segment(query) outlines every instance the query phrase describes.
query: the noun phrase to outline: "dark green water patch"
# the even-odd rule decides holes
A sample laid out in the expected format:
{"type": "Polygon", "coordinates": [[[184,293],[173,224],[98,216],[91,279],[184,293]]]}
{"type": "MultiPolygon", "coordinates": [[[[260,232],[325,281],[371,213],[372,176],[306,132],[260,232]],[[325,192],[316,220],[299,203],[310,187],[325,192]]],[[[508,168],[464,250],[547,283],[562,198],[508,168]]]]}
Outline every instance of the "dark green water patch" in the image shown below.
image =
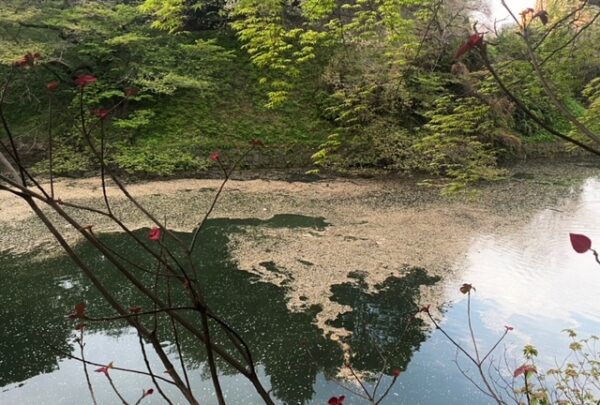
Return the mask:
{"type": "MultiPolygon", "coordinates": [[[[326,338],[313,322],[321,308],[313,306],[300,313],[291,313],[287,308],[286,289],[260,280],[255,276],[239,270],[228,252],[229,235],[256,227],[324,229],[328,225],[324,219],[294,215],[278,215],[269,220],[247,219],[215,219],[208,222],[200,235],[193,260],[197,267],[197,274],[208,304],[242,335],[252,349],[254,358],[269,378],[273,395],[283,403],[304,403],[314,397],[319,375],[334,375],[343,363],[342,352],[338,344],[326,338]]],[[[36,252],[29,255],[0,255],[0,275],[2,282],[0,293],[0,354],[0,387],[22,382],[40,374],[56,371],[67,355],[77,349],[73,342],[75,322],[67,317],[76,303],[86,301],[90,317],[112,316],[113,311],[76,267],[64,256],[42,260],[36,252]]],[[[380,285],[378,293],[368,294],[358,273],[358,282],[332,286],[335,301],[353,306],[354,312],[343,315],[333,323],[354,332],[349,342],[359,355],[356,364],[362,369],[378,371],[382,364],[375,359],[373,337],[386,352],[399,347],[399,354],[390,354],[390,366],[404,367],[410,358],[410,353],[426,338],[419,324],[412,324],[399,346],[398,338],[404,328],[403,315],[415,310],[414,301],[421,285],[435,282],[420,271],[413,271],[403,280],[390,279],[380,285]]],[[[126,306],[141,306],[144,310],[152,307],[90,243],[82,243],[75,249],[107,287],[126,306]]],[[[154,276],[137,270],[136,265],[153,271],[157,265],[142,248],[136,247],[128,236],[120,233],[99,235],[102,242],[126,259],[126,264],[146,286],[154,286],[154,276]]],[[[184,356],[188,366],[207,377],[205,348],[192,336],[180,331],[184,356]]],[[[132,332],[123,321],[88,323],[87,332],[116,337],[132,332]]],[[[174,357],[173,338],[166,320],[158,321],[158,336],[174,357]]],[[[182,286],[174,285],[174,305],[183,304],[186,291],[182,286]]],[[[218,332],[215,324],[214,340],[225,346],[229,344],[227,338],[218,332]]],[[[223,364],[219,364],[220,374],[233,376],[237,372],[223,364]]],[[[100,354],[90,343],[86,349],[88,358],[92,360],[100,354]]],[[[280,271],[275,263],[265,257],[264,266],[274,271],[280,271]]],[[[147,240],[148,229],[135,231],[141,239],[147,240]]],[[[177,237],[189,243],[190,234],[178,233],[177,237]]],[[[166,282],[162,279],[156,288],[164,292],[166,282]]],[[[36,389],[26,383],[20,390],[36,389]]],[[[190,317],[190,322],[198,324],[198,320],[190,317]]],[[[139,351],[139,346],[134,345],[131,350],[139,351]]]]}
{"type": "Polygon", "coordinates": [[[385,367],[387,372],[397,368],[405,371],[413,354],[427,338],[422,320],[413,317],[419,309],[417,305],[421,286],[434,284],[439,281],[439,277],[431,277],[422,269],[416,268],[411,270],[402,278],[391,277],[375,287],[375,292],[369,292],[364,281],[364,273],[354,272],[349,275],[357,281],[332,286],[333,301],[352,307],[353,311],[342,314],[334,321],[330,322],[333,327],[340,327],[352,331],[352,335],[345,340],[353,350],[352,364],[354,368],[362,370],[380,370],[385,367]]]}

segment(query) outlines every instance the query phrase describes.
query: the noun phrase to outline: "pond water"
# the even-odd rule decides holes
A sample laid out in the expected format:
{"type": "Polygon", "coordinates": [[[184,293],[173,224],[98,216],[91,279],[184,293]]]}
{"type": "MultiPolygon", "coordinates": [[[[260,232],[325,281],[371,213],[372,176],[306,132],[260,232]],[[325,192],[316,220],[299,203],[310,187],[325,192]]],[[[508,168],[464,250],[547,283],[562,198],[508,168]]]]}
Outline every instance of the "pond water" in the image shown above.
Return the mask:
{"type": "MultiPolygon", "coordinates": [[[[590,254],[578,255],[570,248],[568,232],[583,233],[600,241],[600,181],[591,178],[561,209],[542,209],[517,231],[508,235],[481,235],[471,244],[464,267],[454,279],[475,284],[473,319],[482,348],[491,346],[507,324],[515,327],[503,350],[518,363],[521,346],[533,342],[540,351],[540,361],[548,366],[567,353],[568,339],[560,330],[574,327],[581,335],[600,334],[600,268],[590,254]]],[[[228,236],[251,227],[295,227],[321,229],[328,226],[326,219],[293,215],[278,215],[269,220],[243,219],[211,219],[200,240],[201,278],[211,288],[205,292],[209,303],[245,337],[252,348],[263,381],[278,402],[288,404],[325,404],[332,395],[347,394],[333,378],[344,363],[340,345],[324,337],[313,321],[320,308],[312,307],[301,313],[291,313],[286,306],[286,288],[262,282],[252,275],[237,269],[227,250],[228,236]]],[[[66,317],[76,303],[85,300],[91,313],[98,316],[112,312],[65,256],[41,260],[37,254],[16,256],[6,253],[0,256],[1,293],[0,300],[0,405],[91,403],[80,361],[69,359],[68,354],[80,355],[74,342],[74,322],[66,317]]],[[[460,373],[454,364],[455,350],[438,331],[408,316],[419,308],[417,303],[421,288],[435,285],[444,291],[443,326],[461,342],[467,342],[466,301],[454,283],[431,277],[422,269],[414,268],[402,279],[389,278],[372,293],[364,289],[361,272],[351,272],[347,283],[331,286],[334,301],[353,307],[353,311],[339,316],[331,325],[353,332],[347,342],[356,356],[352,363],[357,370],[377,372],[382,369],[380,350],[388,360],[387,376],[394,367],[405,371],[383,404],[485,404],[490,403],[460,373]]],[[[87,359],[104,365],[113,360],[117,366],[145,370],[136,331],[119,322],[90,324],[85,335],[87,359]]],[[[182,341],[192,383],[204,403],[216,403],[205,365],[205,352],[184,335],[182,341]]],[[[125,303],[145,306],[143,302],[91,247],[82,243],[77,249],[125,303]]],[[[229,404],[260,404],[250,385],[231,370],[221,366],[222,379],[229,404]]],[[[153,386],[147,377],[112,370],[114,382],[127,399],[134,403],[143,389],[153,386]]],[[[115,403],[116,398],[102,373],[90,373],[99,404],[115,403]]],[[[107,234],[100,237],[138,263],[151,266],[141,254],[126,249],[128,240],[120,234],[107,234]]],[[[173,359],[178,359],[171,339],[163,341],[173,359]]],[[[160,396],[154,394],[143,403],[162,403],[160,396]]],[[[345,404],[362,403],[349,395],[345,404]]],[[[277,271],[277,263],[266,263],[272,271],[277,271]]],[[[384,388],[392,380],[388,375],[381,384],[384,388]]],[[[151,362],[160,370],[158,361],[150,355],[151,362]]]]}

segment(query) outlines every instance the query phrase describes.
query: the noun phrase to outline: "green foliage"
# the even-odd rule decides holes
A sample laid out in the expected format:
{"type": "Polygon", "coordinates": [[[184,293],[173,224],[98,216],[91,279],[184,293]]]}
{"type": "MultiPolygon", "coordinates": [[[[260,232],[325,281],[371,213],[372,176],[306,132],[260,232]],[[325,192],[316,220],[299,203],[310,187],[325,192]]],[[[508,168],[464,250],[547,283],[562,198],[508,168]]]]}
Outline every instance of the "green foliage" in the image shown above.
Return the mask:
{"type": "Polygon", "coordinates": [[[226,0],[144,0],[140,6],[141,11],[151,15],[153,19],[151,26],[156,29],[165,30],[172,33],[179,32],[183,30],[195,30],[212,29],[217,28],[222,25],[224,20],[226,0]]]}
{"type": "MultiPolygon", "coordinates": [[[[383,63],[393,63],[394,56],[405,58],[404,53],[410,49],[411,31],[413,20],[404,16],[402,10],[422,2],[413,0],[392,0],[358,1],[354,4],[346,4],[336,1],[314,2],[303,2],[299,7],[293,2],[242,0],[235,4],[232,15],[237,18],[232,24],[255,64],[274,75],[274,80],[265,78],[262,83],[270,85],[268,94],[270,98],[268,106],[272,108],[281,105],[289,95],[288,87],[297,83],[297,79],[303,72],[303,65],[317,59],[322,66],[342,55],[353,58],[354,52],[369,50],[363,55],[358,55],[364,58],[382,56],[388,59],[383,63]],[[393,41],[394,46],[383,48],[387,40],[393,41]],[[348,15],[347,19],[340,17],[341,13],[348,15]]],[[[372,66],[379,66],[376,62],[372,66]]]]}
{"type": "Polygon", "coordinates": [[[429,121],[423,128],[429,133],[418,141],[414,146],[416,150],[423,154],[424,159],[427,163],[426,170],[434,174],[444,174],[453,179],[452,183],[444,189],[448,192],[454,192],[464,189],[470,184],[483,180],[488,181],[501,179],[504,172],[496,167],[496,152],[491,145],[495,129],[494,124],[495,120],[491,114],[489,106],[481,104],[477,99],[471,97],[459,99],[451,96],[446,96],[437,100],[433,110],[427,114],[429,121]]]}
{"type": "Polygon", "coordinates": [[[163,144],[160,148],[148,146],[142,147],[132,147],[124,145],[119,145],[116,149],[116,154],[109,160],[129,174],[138,174],[171,175],[180,172],[191,173],[206,169],[210,164],[208,159],[195,157],[185,146],[178,146],[170,145],[167,147],[163,144]]]}
{"type": "MultiPolygon", "coordinates": [[[[53,170],[57,175],[70,176],[80,176],[86,174],[93,166],[93,161],[92,156],[84,151],[68,145],[59,145],[55,149],[53,155],[53,170]]],[[[48,173],[49,169],[49,160],[45,160],[37,163],[33,168],[33,174],[39,174],[48,173]]]]}
{"type": "MultiPolygon", "coordinates": [[[[588,127],[592,131],[597,134],[600,134],[600,77],[599,77],[592,80],[587,84],[582,93],[587,101],[587,107],[581,115],[581,119],[584,125],[588,127]]],[[[570,135],[576,136],[576,132],[574,129],[570,135]]]]}
{"type": "MultiPolygon", "coordinates": [[[[48,81],[61,78],[61,86],[55,94],[54,130],[60,144],[78,151],[83,143],[77,137],[78,94],[71,84],[73,75],[93,73],[99,82],[86,90],[86,109],[115,107],[110,126],[113,164],[129,171],[148,173],[156,166],[161,173],[200,168],[195,162],[214,148],[235,148],[253,138],[262,138],[279,149],[310,151],[318,168],[419,171],[452,179],[446,190],[464,190],[469,184],[503,177],[498,162],[519,153],[521,142],[534,144],[555,139],[507,100],[473,51],[454,65],[453,52],[465,41],[478,0],[457,1],[399,0],[314,1],[202,0],[87,1],[83,2],[8,0],[0,12],[0,75],[8,73],[10,64],[27,52],[41,52],[45,69],[21,69],[5,108],[22,140],[43,138],[48,118],[46,99],[38,96],[48,81]],[[140,91],[123,102],[123,90],[130,86],[140,91]],[[179,163],[178,152],[185,152],[179,163]]],[[[597,80],[600,30],[595,26],[585,30],[567,47],[561,47],[578,26],[563,23],[553,34],[540,24],[532,24],[529,32],[534,41],[546,38],[536,50],[550,83],[570,111],[592,129],[599,128],[597,80]]],[[[550,126],[573,136],[579,136],[546,95],[528,63],[525,46],[513,26],[501,30],[487,50],[501,77],[533,113],[550,126]]],[[[560,18],[567,11],[559,7],[554,18],[560,18]]]]}
{"type": "Polygon", "coordinates": [[[565,330],[570,339],[568,356],[561,362],[557,362],[557,367],[542,371],[535,365],[538,352],[536,348],[529,345],[524,348],[523,352],[528,364],[536,370],[535,376],[528,377],[528,387],[518,385],[515,389],[515,393],[523,398],[527,392],[532,404],[579,404],[590,405],[598,403],[598,394],[597,387],[600,382],[600,360],[597,349],[599,339],[596,335],[585,339],[579,338],[574,330],[565,330]]]}
{"type": "Polygon", "coordinates": [[[178,30],[182,27],[184,14],[186,10],[186,0],[145,0],[143,4],[139,7],[141,11],[152,14],[154,20],[151,26],[158,29],[174,32],[178,30]]]}
{"type": "MultiPolygon", "coordinates": [[[[249,0],[240,2],[233,11],[240,19],[233,24],[256,65],[271,72],[278,72],[284,79],[302,74],[301,64],[308,59],[318,61],[323,67],[319,79],[323,88],[320,98],[324,115],[337,126],[313,156],[315,164],[340,169],[351,167],[377,167],[396,170],[424,170],[434,175],[445,175],[455,180],[447,189],[457,190],[477,181],[501,179],[502,171],[496,168],[497,154],[494,143],[497,120],[485,105],[468,98],[454,96],[451,80],[438,73],[423,74],[413,61],[423,44],[418,34],[420,19],[432,16],[425,11],[429,3],[424,1],[381,0],[346,3],[337,1],[305,2],[297,9],[287,2],[260,2],[249,0]],[[450,110],[448,104],[457,102],[456,108],[450,110]],[[311,37],[309,45],[302,41],[311,37]]],[[[284,102],[289,95],[287,89],[271,92],[271,108],[284,102]]]]}
{"type": "MultiPolygon", "coordinates": [[[[149,28],[145,17],[135,4],[119,2],[86,2],[63,8],[61,0],[38,3],[12,1],[0,13],[4,25],[0,37],[7,44],[0,71],[29,51],[40,51],[44,67],[20,70],[12,87],[7,105],[7,111],[14,130],[24,143],[39,138],[45,139],[48,117],[45,84],[56,77],[50,70],[61,78],[61,84],[53,96],[53,123],[55,138],[66,153],[58,152],[57,168],[62,173],[86,172],[93,169],[87,157],[74,156],[84,145],[78,134],[79,94],[71,83],[71,75],[93,73],[99,81],[85,89],[85,109],[117,107],[111,115],[111,122],[108,126],[111,164],[132,173],[161,174],[201,170],[207,166],[202,160],[212,149],[245,147],[250,139],[261,138],[275,147],[285,149],[306,149],[316,146],[329,125],[317,116],[310,85],[293,92],[297,100],[276,113],[264,110],[265,98],[259,89],[258,74],[233,36],[217,32],[197,33],[182,31],[175,35],[149,28]],[[126,87],[136,88],[139,94],[122,101],[126,87]]],[[[205,17],[218,2],[206,1],[202,9],[193,11],[205,17]]],[[[37,169],[48,168],[47,163],[41,161],[37,169]]],[[[94,121],[93,115],[85,113],[86,119],[94,121]]]]}
{"type": "Polygon", "coordinates": [[[152,110],[145,110],[141,109],[136,111],[131,114],[126,118],[122,119],[116,119],[113,121],[113,125],[118,128],[123,129],[138,130],[145,127],[149,126],[152,120],[156,113],[152,110]]]}
{"type": "Polygon", "coordinates": [[[255,0],[242,0],[236,4],[232,15],[239,18],[232,23],[232,27],[237,31],[253,63],[260,68],[269,68],[272,77],[262,77],[261,83],[269,86],[267,107],[272,108],[280,106],[286,101],[289,94],[289,81],[300,74],[298,68],[294,62],[295,48],[294,43],[303,31],[299,28],[291,29],[286,28],[283,15],[285,10],[286,2],[255,0]]]}

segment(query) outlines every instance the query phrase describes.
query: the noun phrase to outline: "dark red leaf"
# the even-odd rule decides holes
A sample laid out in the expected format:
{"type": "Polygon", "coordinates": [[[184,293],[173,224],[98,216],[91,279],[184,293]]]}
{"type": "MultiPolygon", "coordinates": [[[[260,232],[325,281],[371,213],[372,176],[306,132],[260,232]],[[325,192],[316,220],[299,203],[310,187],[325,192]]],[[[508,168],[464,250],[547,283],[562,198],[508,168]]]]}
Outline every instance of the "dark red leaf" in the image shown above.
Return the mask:
{"type": "Polygon", "coordinates": [[[210,159],[214,161],[219,161],[220,159],[220,153],[219,151],[215,151],[210,154],[210,159]]]}
{"type": "Polygon", "coordinates": [[[72,312],[69,316],[72,319],[81,319],[85,317],[86,306],[86,302],[81,302],[77,304],[76,304],[72,312]]]}
{"type": "Polygon", "coordinates": [[[101,120],[105,120],[109,115],[110,114],[110,110],[102,108],[100,108],[94,110],[93,113],[97,118],[101,120]]]}
{"type": "Polygon", "coordinates": [[[457,60],[462,56],[471,50],[473,47],[468,42],[464,44],[457,50],[457,51],[454,56],[454,60],[457,60]]]}
{"type": "Polygon", "coordinates": [[[507,332],[515,330],[514,329],[514,327],[507,325],[503,326],[505,327],[505,329],[507,332]]]}
{"type": "Polygon", "coordinates": [[[250,141],[250,145],[254,147],[264,147],[264,144],[262,140],[258,139],[253,139],[250,141]]]}
{"type": "Polygon", "coordinates": [[[33,53],[28,52],[28,53],[12,64],[16,67],[33,66],[36,59],[40,59],[42,56],[38,53],[31,54],[33,53]]]}
{"type": "Polygon", "coordinates": [[[59,82],[57,81],[53,81],[51,82],[50,82],[46,85],[47,89],[52,91],[57,89],[59,85],[59,82]]]}
{"type": "Polygon", "coordinates": [[[482,43],[484,35],[483,33],[477,33],[470,36],[468,42],[470,44],[474,47],[479,45],[482,43]]]}
{"type": "Polygon", "coordinates": [[[154,227],[150,230],[149,235],[149,239],[155,241],[159,241],[161,237],[161,229],[156,227],[154,227]]]}
{"type": "Polygon", "coordinates": [[[341,395],[343,396],[337,397],[331,397],[328,402],[328,405],[343,405],[344,399],[345,401],[345,396],[341,395]]]}
{"type": "Polygon", "coordinates": [[[538,18],[539,18],[543,25],[546,25],[549,21],[549,16],[548,12],[544,10],[539,10],[533,17],[533,19],[537,17],[538,18]]]}
{"type": "Polygon", "coordinates": [[[460,47],[454,56],[454,60],[457,60],[470,51],[483,43],[483,39],[484,35],[483,33],[477,33],[472,35],[468,38],[467,42],[460,47]]]}
{"type": "Polygon", "coordinates": [[[92,75],[79,75],[74,81],[75,85],[76,85],[80,87],[84,87],[97,81],[96,77],[92,75]]]}
{"type": "Polygon", "coordinates": [[[569,233],[571,244],[574,250],[578,253],[584,253],[591,249],[592,241],[585,235],[569,233]]]}
{"type": "Polygon", "coordinates": [[[393,370],[393,376],[395,377],[399,377],[401,373],[401,370],[396,368],[396,369],[393,370]]]}

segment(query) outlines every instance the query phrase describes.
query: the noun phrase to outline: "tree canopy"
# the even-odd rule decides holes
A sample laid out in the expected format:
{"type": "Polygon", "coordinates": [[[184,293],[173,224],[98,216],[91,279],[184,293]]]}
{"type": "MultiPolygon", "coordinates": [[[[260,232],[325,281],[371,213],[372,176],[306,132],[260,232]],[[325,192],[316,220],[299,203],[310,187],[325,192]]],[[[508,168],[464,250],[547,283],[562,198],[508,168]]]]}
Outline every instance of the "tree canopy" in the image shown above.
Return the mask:
{"type": "MultiPolygon", "coordinates": [[[[86,101],[90,108],[111,107],[127,88],[135,88],[137,93],[117,109],[111,121],[112,131],[110,162],[130,172],[169,173],[202,170],[210,164],[202,155],[208,147],[235,148],[237,143],[255,137],[265,137],[280,149],[301,148],[317,166],[345,170],[369,170],[418,171],[454,179],[447,190],[458,191],[474,181],[502,179],[501,161],[536,149],[536,145],[554,140],[552,134],[525,113],[500,88],[477,52],[457,53],[475,29],[483,33],[487,55],[503,82],[541,122],[585,143],[591,141],[584,128],[598,132],[599,9],[593,1],[546,1],[534,11],[545,13],[548,21],[533,17],[523,32],[518,21],[503,25],[491,23],[482,13],[485,1],[397,0],[235,0],[176,0],[46,1],[8,0],[0,13],[0,59],[2,76],[9,76],[14,62],[28,52],[42,54],[42,70],[22,70],[11,86],[5,109],[18,125],[24,144],[37,145],[47,125],[48,111],[39,91],[52,79],[62,83],[56,98],[69,107],[60,111],[60,142],[65,172],[85,166],[85,155],[72,153],[79,150],[77,132],[72,119],[76,91],[70,86],[73,76],[89,72],[100,79],[86,101]],[[532,52],[540,66],[532,65],[532,52]]],[[[521,12],[517,18],[530,18],[521,12]]]]}

